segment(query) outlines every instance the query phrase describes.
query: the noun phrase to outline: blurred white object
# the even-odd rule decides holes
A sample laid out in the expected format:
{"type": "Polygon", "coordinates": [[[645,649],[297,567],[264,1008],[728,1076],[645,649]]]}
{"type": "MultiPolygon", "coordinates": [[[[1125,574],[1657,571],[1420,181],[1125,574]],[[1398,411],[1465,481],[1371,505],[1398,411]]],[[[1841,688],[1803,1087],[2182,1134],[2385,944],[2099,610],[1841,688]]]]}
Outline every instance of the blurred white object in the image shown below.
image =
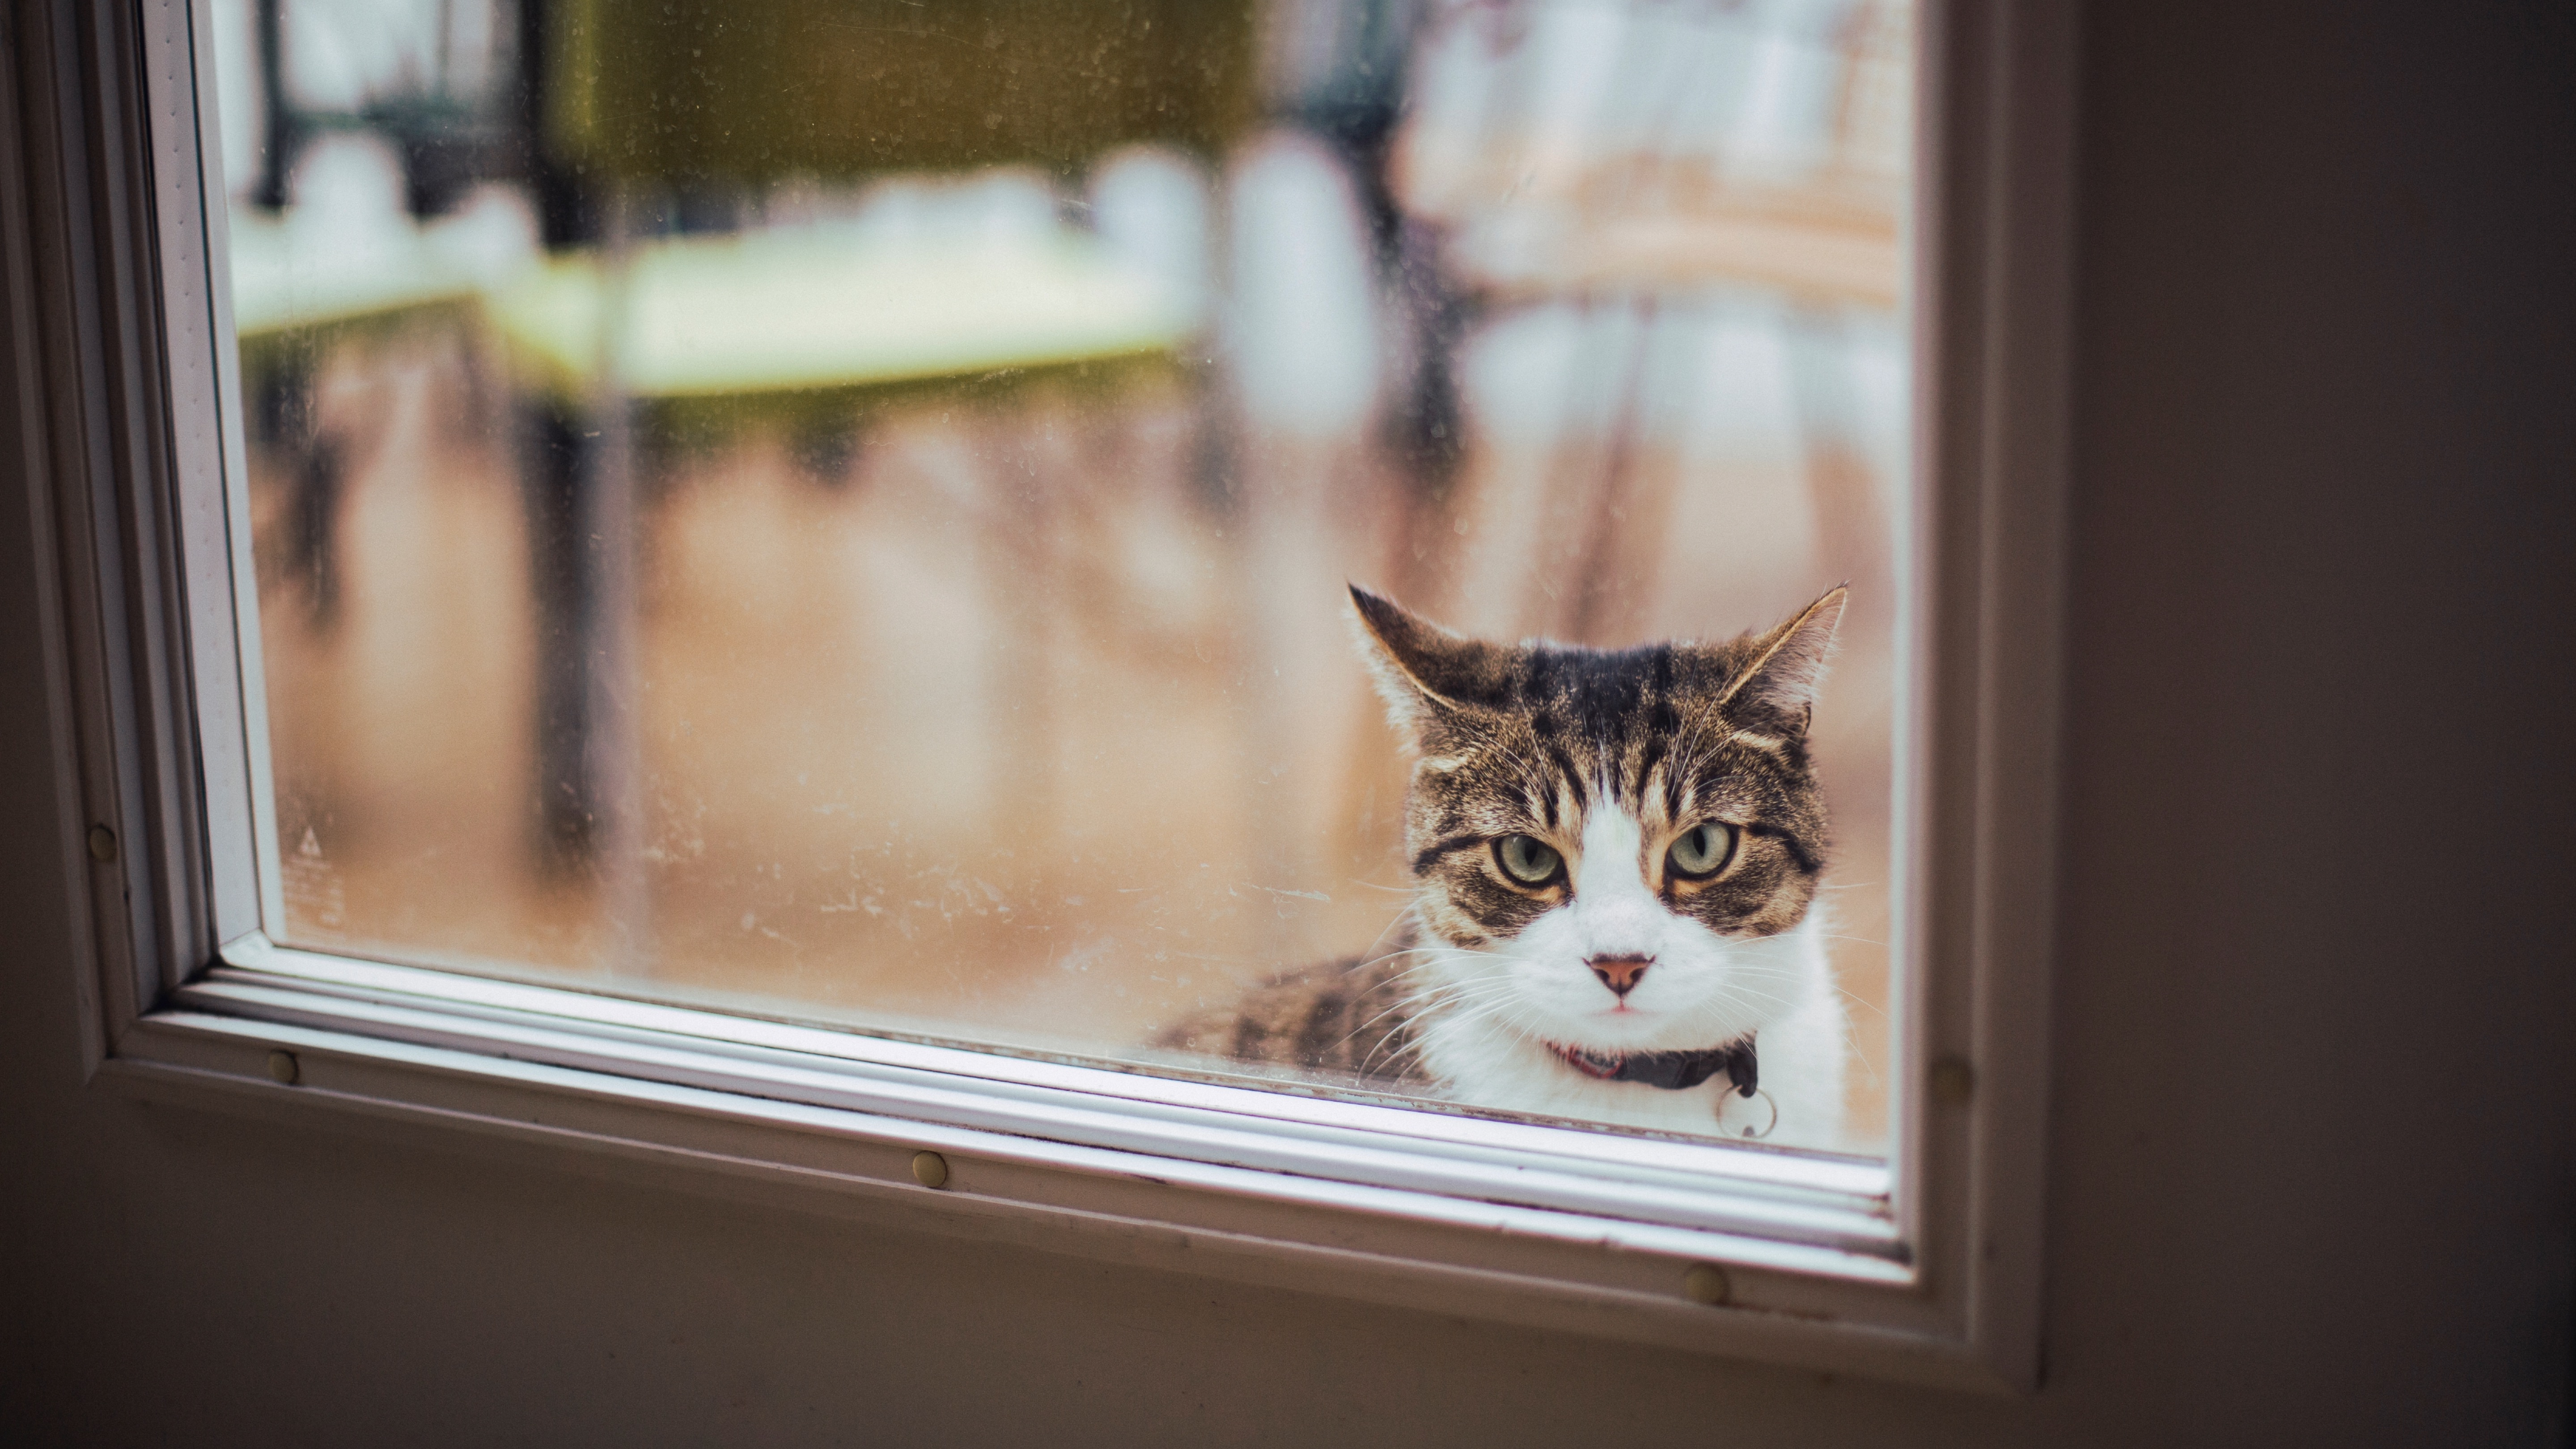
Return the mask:
{"type": "Polygon", "coordinates": [[[1111,256],[1166,288],[1177,310],[1194,329],[1205,321],[1213,291],[1208,183],[1202,170],[1182,153],[1164,147],[1139,147],[1115,153],[1095,171],[1089,192],[1095,233],[1111,256]]]}
{"type": "Polygon", "coordinates": [[[1695,456],[1786,466],[1802,459],[1813,403],[1804,403],[1794,366],[1793,316],[1772,297],[1740,294],[1709,300],[1693,310],[1700,341],[1691,360],[1694,376],[1687,388],[1692,402],[1681,430],[1695,456]]]}
{"type": "Polygon", "coordinates": [[[1053,190],[1042,173],[1022,167],[1000,167],[965,173],[896,174],[868,184],[853,197],[841,192],[800,186],[774,200],[769,215],[771,232],[788,233],[805,221],[841,231],[872,246],[921,246],[936,249],[981,248],[1009,251],[1047,244],[1062,231],[1053,190]]]}
{"type": "Polygon", "coordinates": [[[1319,144],[1295,134],[1275,134],[1253,144],[1237,168],[1232,184],[1232,303],[1227,334],[1246,417],[1257,428],[1293,436],[1327,440],[1351,435],[1367,423],[1379,395],[1381,352],[1365,229],[1350,180],[1339,162],[1319,144]]]}
{"type": "Polygon", "coordinates": [[[365,251],[411,229],[403,205],[403,179],[398,158],[387,143],[370,135],[344,133],[323,136],[307,147],[290,178],[288,199],[300,226],[325,229],[336,242],[365,251]]]}
{"type": "Polygon", "coordinates": [[[1560,4],[1543,6],[1532,21],[1528,38],[1513,56],[1516,112],[1510,119],[1516,154],[1508,173],[1509,194],[1551,200],[1570,197],[1614,130],[1602,124],[1607,114],[1615,114],[1634,77],[1621,73],[1622,44],[1631,23],[1627,6],[1560,4]]]}
{"type": "Polygon", "coordinates": [[[1460,21],[1429,35],[1418,49],[1407,91],[1413,119],[1403,130],[1404,142],[1390,159],[1390,181],[1414,211],[1429,216],[1449,216],[1463,207],[1475,184],[1475,171],[1482,160],[1482,120],[1497,103],[1502,81],[1495,46],[1486,26],[1460,21]]]}
{"type": "Polygon", "coordinates": [[[402,177],[390,147],[374,137],[344,133],[323,136],[308,146],[288,182],[289,206],[277,217],[247,207],[235,210],[230,233],[236,327],[245,336],[399,309],[459,296],[468,290],[465,280],[424,256],[418,232],[402,206],[402,177]]]}
{"type": "Polygon", "coordinates": [[[1580,418],[1573,371],[1586,352],[1587,321],[1581,308],[1568,302],[1538,303],[1506,314],[1462,343],[1457,368],[1464,400],[1479,432],[1517,449],[1537,447],[1599,420],[1580,418]]]}
{"type": "Polygon", "coordinates": [[[1410,113],[1390,160],[1390,183],[1407,211],[1449,228],[1449,260],[1472,287],[1517,297],[1692,292],[1711,283],[1752,283],[1829,305],[1893,306],[1902,287],[1898,216],[1906,186],[1912,19],[1911,0],[1750,0],[1690,7],[1665,0],[1539,0],[1522,13],[1459,5],[1416,51],[1410,113]]]}
{"type": "Polygon", "coordinates": [[[828,211],[820,214],[825,226],[845,226],[852,234],[872,244],[891,245],[917,243],[932,233],[937,214],[936,187],[926,178],[897,175],[865,188],[845,217],[828,211]]]}
{"type": "Polygon", "coordinates": [[[213,41],[215,83],[225,195],[236,197],[244,196],[257,181],[260,166],[262,77],[250,0],[215,0],[209,17],[213,41]]]}
{"type": "Polygon", "coordinates": [[[371,136],[345,133],[323,136],[307,148],[290,181],[290,207],[279,217],[237,206],[230,222],[236,328],[247,336],[464,300],[479,291],[503,286],[536,259],[537,229],[532,205],[517,189],[495,184],[478,188],[456,214],[424,230],[404,211],[402,175],[389,145],[371,136]]]}
{"type": "Polygon", "coordinates": [[[294,104],[305,110],[355,112],[371,97],[396,89],[405,73],[419,77],[431,69],[436,49],[437,0],[283,0],[282,40],[285,92],[294,104]]]}
{"type": "Polygon", "coordinates": [[[1047,180],[1035,170],[1014,167],[986,170],[943,191],[958,230],[979,246],[1003,250],[1022,248],[1053,239],[1061,231],[1055,195],[1047,180]]]}
{"type": "Polygon", "coordinates": [[[1850,6],[1810,0],[1771,0],[1753,13],[1755,25],[1746,89],[1726,146],[1728,163],[1743,176],[1768,180],[1792,180],[1823,165],[1833,143],[1834,91],[1840,61],[1832,42],[1850,6]]]}
{"type": "Polygon", "coordinates": [[[522,188],[504,183],[484,183],[467,194],[450,215],[422,229],[423,240],[440,260],[487,290],[505,285],[537,259],[541,248],[539,223],[534,204],[522,188]]]}
{"type": "Polygon", "coordinates": [[[354,113],[371,101],[399,95],[439,95],[462,99],[479,96],[491,82],[497,29],[494,0],[283,0],[284,91],[293,105],[305,111],[354,113]]]}
{"type": "MultiPolygon", "coordinates": [[[[860,225],[808,225],[727,235],[665,238],[636,244],[614,294],[624,298],[618,336],[617,382],[635,397],[710,397],[882,384],[1156,354],[1173,349],[1188,332],[1159,287],[1068,227],[1028,228],[1026,209],[1004,191],[919,188],[890,193],[860,225]]],[[[592,257],[553,257],[488,297],[493,317],[524,358],[566,388],[584,387],[600,355],[603,284],[592,257]]]]}
{"type": "Polygon", "coordinates": [[[1892,316],[1853,311],[1842,318],[1852,388],[1855,396],[1856,443],[1873,464],[1873,473],[1885,491],[1885,503],[1892,513],[1899,507],[1909,476],[1910,439],[1906,434],[1911,373],[1908,354],[1908,336],[1899,319],[1892,316]]]}

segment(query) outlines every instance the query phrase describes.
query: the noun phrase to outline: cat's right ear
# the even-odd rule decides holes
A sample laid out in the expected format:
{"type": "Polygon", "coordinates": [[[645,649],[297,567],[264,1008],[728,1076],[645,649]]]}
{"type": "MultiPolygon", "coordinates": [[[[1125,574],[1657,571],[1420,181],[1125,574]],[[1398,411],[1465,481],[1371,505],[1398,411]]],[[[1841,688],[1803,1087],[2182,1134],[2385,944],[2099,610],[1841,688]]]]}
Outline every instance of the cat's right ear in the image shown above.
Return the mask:
{"type": "Polygon", "coordinates": [[[1413,614],[1385,597],[1352,583],[1350,589],[1362,651],[1394,723],[1417,734],[1442,717],[1491,694],[1503,674],[1504,649],[1462,636],[1413,614]]]}
{"type": "Polygon", "coordinates": [[[1848,585],[1835,586],[1797,615],[1752,642],[1754,655],[1717,699],[1720,707],[1737,698],[1756,702],[1795,722],[1802,731],[1812,716],[1814,703],[1836,640],[1848,595],[1848,585]]]}

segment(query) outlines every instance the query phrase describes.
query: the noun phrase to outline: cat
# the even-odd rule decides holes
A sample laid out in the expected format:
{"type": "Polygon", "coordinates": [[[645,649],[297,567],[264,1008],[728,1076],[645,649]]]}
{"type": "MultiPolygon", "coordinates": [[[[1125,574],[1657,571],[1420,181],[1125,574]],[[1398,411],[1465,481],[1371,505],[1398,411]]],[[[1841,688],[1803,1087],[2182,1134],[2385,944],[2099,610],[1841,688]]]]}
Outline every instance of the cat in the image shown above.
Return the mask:
{"type": "Polygon", "coordinates": [[[1292,972],[1163,1032],[1159,1046],[1443,1098],[1463,1105],[1644,1129],[1831,1147],[1841,1142],[1847,1022],[1827,956],[1818,895],[1828,850],[1826,814],[1806,742],[1816,695],[1847,595],[1839,586],[1778,627],[1720,643],[1666,642],[1613,652],[1533,640],[1512,646],[1462,637],[1353,584],[1356,633],[1392,721],[1414,747],[1404,850],[1417,890],[1392,953],[1292,972]]]}

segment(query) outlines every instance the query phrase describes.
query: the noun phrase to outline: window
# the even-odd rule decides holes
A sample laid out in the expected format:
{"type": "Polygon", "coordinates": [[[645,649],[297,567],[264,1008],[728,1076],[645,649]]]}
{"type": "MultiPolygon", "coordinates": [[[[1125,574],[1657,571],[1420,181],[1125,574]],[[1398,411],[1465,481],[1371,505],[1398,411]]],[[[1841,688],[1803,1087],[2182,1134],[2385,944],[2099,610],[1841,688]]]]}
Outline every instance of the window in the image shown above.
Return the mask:
{"type": "MultiPolygon", "coordinates": [[[[264,2],[112,15],[59,69],[102,95],[61,169],[133,207],[65,211],[138,278],[49,348],[134,347],[152,366],[86,398],[157,438],[66,477],[61,514],[101,869],[108,1079],[296,1106],[316,1101],[819,1191],[897,1218],[1765,1357],[1960,1380],[2027,1377],[2045,930],[2051,542],[2059,33],[2016,10],[1863,4],[1420,6],[1385,4],[662,7],[264,2]],[[1348,578],[1481,637],[1605,645],[1783,626],[1707,667],[1804,727],[1835,824],[1833,958],[1856,1044],[1845,1124],[1775,1132],[1786,1032],[1680,1047],[1558,1054],[1657,1104],[1711,1087],[1710,1124],[1504,1093],[1355,1056],[1228,1053],[1275,970],[1377,956],[1447,841],[1405,843],[1405,722],[1472,702],[1445,637],[1341,591],[1348,578]],[[1840,611],[1840,656],[1812,700],[1796,662],[1840,611]]],[[[1465,839],[1454,906],[1540,920],[1595,892],[1583,861],[1631,852],[1665,913],[1738,868],[1812,876],[1823,840],[1750,806],[1646,819],[1606,846],[1580,812],[1465,839]]],[[[1617,1012],[1684,967],[1596,942],[1573,949],[1617,1012]]],[[[1650,766],[1586,737],[1558,781],[1578,795],[1650,766]]],[[[1396,980],[1340,1017],[1345,1041],[1433,999],[1396,980]]]]}

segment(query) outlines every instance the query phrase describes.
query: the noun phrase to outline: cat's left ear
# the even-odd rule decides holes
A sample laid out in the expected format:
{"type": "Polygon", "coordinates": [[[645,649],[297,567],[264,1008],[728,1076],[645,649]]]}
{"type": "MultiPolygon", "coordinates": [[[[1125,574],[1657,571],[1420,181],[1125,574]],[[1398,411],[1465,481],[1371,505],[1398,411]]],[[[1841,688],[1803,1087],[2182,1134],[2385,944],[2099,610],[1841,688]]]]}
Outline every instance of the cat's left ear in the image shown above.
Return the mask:
{"type": "Polygon", "coordinates": [[[1737,674],[1717,701],[1721,707],[1736,701],[1756,703],[1798,722],[1802,730],[1812,715],[1813,705],[1834,647],[1849,588],[1837,585],[1800,613],[1755,641],[1751,663],[1737,674]]]}

